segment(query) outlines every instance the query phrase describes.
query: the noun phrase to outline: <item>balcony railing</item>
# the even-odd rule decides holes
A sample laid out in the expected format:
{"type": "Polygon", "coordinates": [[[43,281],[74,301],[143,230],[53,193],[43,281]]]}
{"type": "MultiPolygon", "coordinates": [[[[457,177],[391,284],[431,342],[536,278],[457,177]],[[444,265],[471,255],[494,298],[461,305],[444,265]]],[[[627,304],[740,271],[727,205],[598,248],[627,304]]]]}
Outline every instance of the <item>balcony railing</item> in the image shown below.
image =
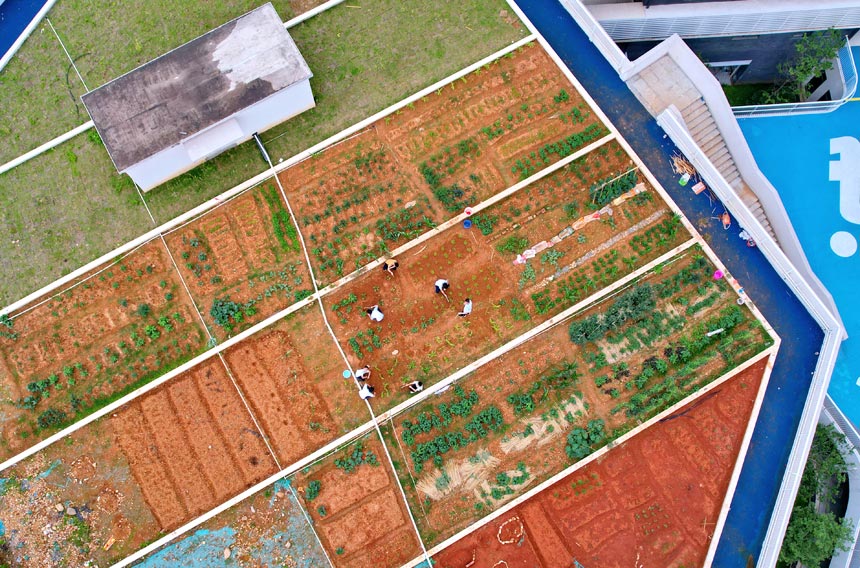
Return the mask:
{"type": "Polygon", "coordinates": [[[827,101],[817,101],[790,103],[752,105],[731,107],[736,118],[801,114],[825,113],[834,111],[854,96],[857,88],[858,80],[857,70],[850,46],[846,37],[845,46],[838,51],[837,62],[837,67],[843,86],[842,95],[839,99],[827,101]]]}

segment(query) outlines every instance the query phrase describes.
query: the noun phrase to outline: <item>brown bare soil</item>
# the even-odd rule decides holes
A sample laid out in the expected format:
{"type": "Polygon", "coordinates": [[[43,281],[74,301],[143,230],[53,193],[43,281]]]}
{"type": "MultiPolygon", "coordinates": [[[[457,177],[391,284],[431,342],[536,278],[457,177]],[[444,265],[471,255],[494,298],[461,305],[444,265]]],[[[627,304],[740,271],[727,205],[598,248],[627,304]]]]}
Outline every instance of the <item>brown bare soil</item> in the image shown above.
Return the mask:
{"type": "Polygon", "coordinates": [[[589,465],[564,478],[521,505],[437,554],[435,558],[441,568],[491,568],[503,561],[512,567],[543,567],[567,565],[573,558],[585,566],[617,567],[642,566],[702,566],[723,501],[765,367],[764,360],[743,371],[701,399],[686,406],[589,465]]]}
{"type": "MultiPolygon", "coordinates": [[[[695,364],[670,363],[664,351],[690,337],[700,327],[734,305],[734,296],[722,285],[703,286],[709,293],[717,293],[717,302],[681,317],[674,315],[681,301],[692,305],[700,295],[693,282],[657,302],[654,314],[595,343],[578,346],[569,340],[568,320],[479,368],[454,388],[431,402],[408,410],[394,420],[398,439],[394,441],[390,425],[384,431],[398,461],[398,470],[428,546],[435,544],[509,501],[524,491],[577,461],[566,454],[567,434],[574,427],[585,428],[591,420],[602,420],[606,435],[589,453],[697,390],[763,348],[768,343],[746,311],[744,323],[733,328],[728,343],[701,353],[695,364]],[[451,416],[449,421],[408,437],[406,431],[431,419],[444,420],[442,406],[456,408],[472,391],[474,399],[470,413],[451,416]],[[500,426],[470,440],[471,421],[497,408],[500,426]],[[438,463],[433,462],[434,451],[422,455],[420,445],[433,442],[446,433],[465,433],[461,441],[447,441],[438,463]],[[649,378],[641,374],[660,360],[666,361],[666,370],[649,378]],[[565,367],[564,376],[571,380],[561,387],[550,378],[565,367]]],[[[657,289],[694,264],[689,254],[643,280],[657,289]]],[[[575,316],[576,321],[607,310],[611,299],[575,316]]],[[[715,268],[707,263],[698,269],[705,283],[715,268]]]]}
{"type": "Polygon", "coordinates": [[[374,566],[385,568],[399,566],[420,553],[420,547],[394,476],[391,471],[378,438],[373,434],[360,441],[365,454],[370,451],[375,457],[376,465],[361,463],[350,473],[336,466],[338,460],[348,460],[356,445],[352,444],[320,462],[293,479],[320,538],[335,566],[355,568],[374,566]],[[312,500],[306,498],[308,484],[312,481],[320,481],[319,495],[312,500]]]}
{"type": "Polygon", "coordinates": [[[222,340],[246,328],[295,302],[298,294],[310,294],[312,288],[295,229],[276,184],[270,181],[248,191],[167,235],[166,240],[204,318],[215,336],[222,340]],[[241,312],[227,323],[217,324],[211,313],[215,299],[227,299],[242,306],[241,312]]]}
{"type": "Polygon", "coordinates": [[[311,305],[287,317],[277,324],[247,339],[226,352],[225,360],[266,433],[281,465],[285,467],[370,419],[365,404],[358,398],[353,381],[342,379],[344,364],[329,333],[325,328],[318,305],[311,305]]]}
{"type": "Polygon", "coordinates": [[[276,471],[275,463],[220,361],[211,359],[153,392],[138,399],[122,409],[111,421],[119,443],[151,509],[163,529],[169,530],[209,509],[276,471]]]}
{"type": "Polygon", "coordinates": [[[565,151],[569,153],[607,132],[549,57],[538,46],[528,46],[375,124],[352,139],[332,147],[280,174],[307,238],[318,277],[322,282],[331,282],[449,218],[468,205],[474,205],[558,158],[560,150],[537,152],[546,146],[567,140],[565,151]],[[513,171],[513,166],[526,160],[532,165],[513,171]],[[429,177],[440,187],[432,188],[429,177]]]}
{"type": "Polygon", "coordinates": [[[551,239],[586,215],[589,189],[577,176],[587,166],[597,179],[629,170],[629,158],[616,146],[608,145],[605,152],[594,152],[574,168],[564,168],[480,213],[495,220],[488,235],[476,229],[452,227],[399,258],[400,266],[393,277],[379,269],[361,276],[337,290],[326,303],[333,328],[354,365],[370,364],[377,374],[370,380],[379,391],[372,404],[380,409],[392,406],[407,397],[401,385],[415,379],[430,384],[553,316],[690,238],[655,192],[645,184],[647,200],[632,199],[613,207],[612,223],[600,221],[585,224],[524,265],[513,263],[519,250],[501,246],[513,237],[531,245],[551,239]],[[380,323],[370,321],[362,308],[378,303],[386,318],[380,323]],[[449,300],[434,291],[434,282],[440,277],[450,281],[449,300]],[[473,301],[474,311],[468,318],[456,317],[467,297],[473,301]],[[564,206],[578,203],[575,214],[564,206]]]}
{"type": "Polygon", "coordinates": [[[66,414],[56,424],[65,423],[87,414],[102,400],[147,382],[197,354],[204,348],[206,339],[200,323],[160,240],[154,240],[119,260],[98,268],[58,295],[37,300],[13,314],[13,326],[0,335],[0,395],[5,403],[2,417],[0,459],[5,459],[25,449],[55,431],[56,427],[40,427],[36,418],[49,409],[66,414]],[[140,304],[149,307],[143,317],[138,311],[140,304]],[[151,334],[146,333],[147,326],[151,326],[151,334]]]}

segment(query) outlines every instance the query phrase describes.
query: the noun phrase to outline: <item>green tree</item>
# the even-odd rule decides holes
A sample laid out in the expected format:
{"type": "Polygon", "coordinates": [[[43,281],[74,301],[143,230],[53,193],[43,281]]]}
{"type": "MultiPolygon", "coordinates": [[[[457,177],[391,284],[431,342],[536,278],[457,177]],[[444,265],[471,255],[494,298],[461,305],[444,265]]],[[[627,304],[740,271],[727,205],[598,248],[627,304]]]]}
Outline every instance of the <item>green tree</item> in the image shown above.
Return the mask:
{"type": "Polygon", "coordinates": [[[833,555],[838,550],[848,550],[853,530],[850,520],[836,518],[832,512],[818,511],[820,505],[826,508],[835,502],[839,485],[846,481],[848,467],[843,456],[851,450],[844,437],[832,426],[819,425],[811,447],[780,554],[780,564],[791,565],[799,562],[806,566],[816,566],[833,555]]]}
{"type": "Polygon", "coordinates": [[[803,102],[810,96],[809,82],[833,67],[833,61],[838,51],[844,44],[844,40],[838,30],[829,29],[805,34],[795,45],[795,54],[792,59],[779,65],[778,69],[785,81],[769,94],[764,94],[765,102],[771,104],[785,102],[803,102]]]}

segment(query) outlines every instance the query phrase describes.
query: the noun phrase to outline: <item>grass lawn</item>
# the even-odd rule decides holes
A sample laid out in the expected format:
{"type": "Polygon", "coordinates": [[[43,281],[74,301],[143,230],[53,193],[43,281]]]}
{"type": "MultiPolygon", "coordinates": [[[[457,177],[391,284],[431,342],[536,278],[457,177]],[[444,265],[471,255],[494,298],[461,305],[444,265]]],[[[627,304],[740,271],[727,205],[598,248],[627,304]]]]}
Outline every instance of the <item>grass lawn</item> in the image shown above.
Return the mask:
{"type": "Polygon", "coordinates": [[[4,163],[75,127],[90,120],[89,116],[79,98],[86,90],[70,65],[69,61],[49,26],[43,22],[34,32],[0,74],[0,99],[3,103],[0,107],[0,138],[4,142],[0,147],[0,163],[4,163]]]}
{"type": "MultiPolygon", "coordinates": [[[[354,9],[342,4],[290,30],[315,75],[312,81],[318,107],[295,121],[265,133],[273,159],[287,157],[526,35],[502,0],[380,0],[354,9]]],[[[85,135],[0,176],[0,258],[9,259],[13,268],[0,276],[0,305],[6,305],[153,227],[127,178],[117,176],[103,147],[85,135]]],[[[61,0],[49,14],[90,87],[96,86],[258,5],[238,0],[203,4],[188,2],[181,10],[161,8],[139,1],[122,5],[125,18],[117,13],[116,4],[61,0]]],[[[245,143],[208,164],[147,194],[147,201],[159,222],[165,221],[265,169],[254,143],[245,143]]],[[[59,112],[60,89],[55,83],[51,100],[40,100],[38,91],[28,96],[19,84],[29,80],[23,69],[14,82],[16,92],[6,96],[7,82],[0,83],[9,105],[1,112],[31,117],[44,112],[59,112]]],[[[86,120],[86,116],[54,131],[46,131],[26,143],[22,152],[86,120]]],[[[50,47],[48,32],[36,32],[19,53],[22,59],[33,46],[50,47]]],[[[291,16],[290,2],[274,2],[283,19],[291,16]]],[[[65,88],[65,70],[53,81],[65,88]]],[[[67,91],[67,114],[76,112],[67,91]]],[[[54,121],[38,119],[44,130],[54,121]]],[[[35,69],[38,57],[29,64],[35,69]]]]}
{"type": "Polygon", "coordinates": [[[762,98],[764,94],[773,90],[774,86],[770,84],[743,84],[739,85],[723,85],[722,88],[731,106],[739,106],[763,104],[762,98]]]}

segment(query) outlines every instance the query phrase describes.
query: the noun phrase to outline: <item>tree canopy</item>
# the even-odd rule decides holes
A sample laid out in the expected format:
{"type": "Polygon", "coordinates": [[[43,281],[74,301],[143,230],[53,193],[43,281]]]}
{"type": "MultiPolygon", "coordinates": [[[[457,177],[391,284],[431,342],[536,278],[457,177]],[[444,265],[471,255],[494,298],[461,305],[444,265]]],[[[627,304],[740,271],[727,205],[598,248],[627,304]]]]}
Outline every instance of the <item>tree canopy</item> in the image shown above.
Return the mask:
{"type": "Polygon", "coordinates": [[[779,559],[782,565],[792,565],[799,562],[806,566],[816,566],[833,555],[838,550],[848,550],[853,531],[852,522],[846,519],[837,519],[833,513],[819,511],[818,503],[828,506],[835,502],[839,486],[846,480],[848,468],[844,457],[851,449],[844,436],[832,426],[819,426],[815,435],[784,539],[779,559]]]}

